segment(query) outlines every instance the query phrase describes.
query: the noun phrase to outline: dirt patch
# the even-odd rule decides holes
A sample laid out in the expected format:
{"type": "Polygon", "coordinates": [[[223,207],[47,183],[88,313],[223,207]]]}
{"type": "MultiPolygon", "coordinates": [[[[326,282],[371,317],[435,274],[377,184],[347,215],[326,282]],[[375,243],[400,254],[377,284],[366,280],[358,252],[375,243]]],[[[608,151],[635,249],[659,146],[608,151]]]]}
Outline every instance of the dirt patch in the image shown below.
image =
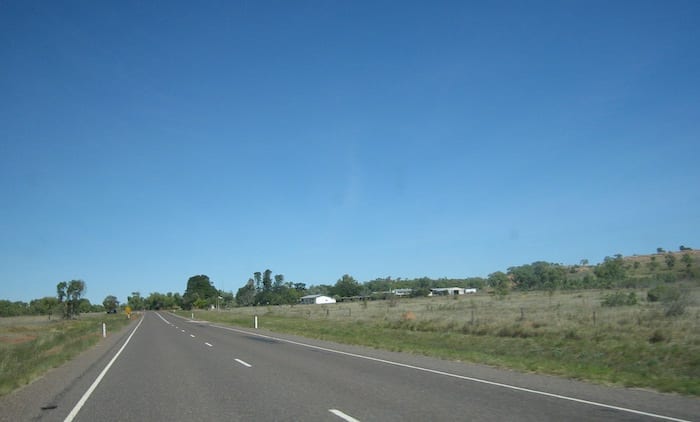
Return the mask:
{"type": "Polygon", "coordinates": [[[416,320],[416,316],[414,312],[410,311],[409,311],[402,314],[402,319],[406,321],[412,321],[416,320]]]}
{"type": "Polygon", "coordinates": [[[32,341],[36,339],[36,336],[28,335],[0,335],[0,343],[9,344],[20,344],[32,341]]]}

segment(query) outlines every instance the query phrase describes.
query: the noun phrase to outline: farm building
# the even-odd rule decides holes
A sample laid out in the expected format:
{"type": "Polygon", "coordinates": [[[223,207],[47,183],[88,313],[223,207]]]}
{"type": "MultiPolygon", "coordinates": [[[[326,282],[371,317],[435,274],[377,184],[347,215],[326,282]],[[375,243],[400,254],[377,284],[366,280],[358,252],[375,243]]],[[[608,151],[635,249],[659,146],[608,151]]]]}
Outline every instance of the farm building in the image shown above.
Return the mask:
{"type": "Polygon", "coordinates": [[[391,293],[397,296],[409,296],[413,293],[413,289],[409,288],[401,288],[399,289],[395,289],[391,290],[391,293]]]}
{"type": "Polygon", "coordinates": [[[327,304],[336,303],[336,299],[326,296],[317,294],[315,295],[310,295],[304,296],[300,298],[300,304],[327,304]]]}
{"type": "Polygon", "coordinates": [[[449,295],[457,295],[472,294],[477,292],[477,289],[471,288],[449,287],[451,288],[431,288],[430,296],[449,295]]]}

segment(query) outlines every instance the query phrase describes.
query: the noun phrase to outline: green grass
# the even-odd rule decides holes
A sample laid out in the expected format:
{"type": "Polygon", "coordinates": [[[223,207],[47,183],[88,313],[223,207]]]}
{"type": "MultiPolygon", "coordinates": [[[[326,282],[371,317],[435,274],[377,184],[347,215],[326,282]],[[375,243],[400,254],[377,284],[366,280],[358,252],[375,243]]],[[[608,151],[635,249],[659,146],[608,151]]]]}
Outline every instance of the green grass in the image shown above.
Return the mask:
{"type": "Polygon", "coordinates": [[[465,296],[458,298],[433,298],[326,305],[308,305],[242,308],[219,312],[195,311],[196,318],[242,326],[251,327],[253,315],[258,314],[261,328],[326,340],[491,365],[630,387],[641,387],[698,396],[700,392],[700,309],[697,305],[700,294],[700,288],[694,286],[688,291],[691,298],[682,316],[666,317],[662,304],[646,302],[646,290],[637,290],[638,304],[631,306],[601,307],[601,300],[609,291],[558,292],[551,295],[545,292],[512,293],[503,300],[487,295],[465,296]]]}
{"type": "Polygon", "coordinates": [[[29,383],[51,369],[59,366],[97,343],[102,337],[102,322],[106,323],[108,333],[117,331],[130,322],[122,315],[83,315],[77,320],[50,320],[46,317],[13,317],[0,319],[0,395],[5,395],[20,387],[29,383]]]}

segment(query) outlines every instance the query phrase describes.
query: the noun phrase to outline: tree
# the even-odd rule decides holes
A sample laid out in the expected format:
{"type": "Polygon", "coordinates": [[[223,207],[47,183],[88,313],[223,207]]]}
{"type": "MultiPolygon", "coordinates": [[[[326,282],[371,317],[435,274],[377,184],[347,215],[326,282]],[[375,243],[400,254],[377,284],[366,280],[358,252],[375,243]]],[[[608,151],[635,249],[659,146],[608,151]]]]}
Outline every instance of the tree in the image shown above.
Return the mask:
{"type": "Polygon", "coordinates": [[[59,282],[57,285],[57,296],[60,303],[63,303],[64,299],[65,299],[67,294],[66,291],[68,283],[64,281],[63,282],[59,282]]]}
{"type": "Polygon", "coordinates": [[[181,295],[179,295],[181,294],[177,292],[172,295],[175,308],[176,307],[183,308],[183,300],[181,295]]]}
{"type": "Polygon", "coordinates": [[[261,291],[262,289],[262,273],[260,272],[255,272],[254,274],[255,286],[255,290],[257,291],[261,291]]]}
{"type": "Polygon", "coordinates": [[[268,269],[266,269],[263,274],[262,282],[263,286],[263,291],[270,291],[272,288],[272,271],[268,269]]]}
{"type": "Polygon", "coordinates": [[[172,309],[177,306],[176,302],[176,298],[171,291],[166,294],[155,292],[151,292],[148,297],[142,300],[144,308],[152,310],[168,309],[172,309]]]}
{"type": "Polygon", "coordinates": [[[688,251],[692,250],[692,248],[684,246],[685,245],[681,245],[679,249],[681,251],[688,251]]]}
{"type": "Polygon", "coordinates": [[[60,313],[61,309],[59,300],[55,297],[44,297],[44,298],[32,300],[30,303],[31,314],[49,315],[50,316],[55,313],[60,313]]]}
{"type": "Polygon", "coordinates": [[[140,292],[136,291],[137,292],[132,292],[130,297],[129,295],[127,298],[127,302],[128,306],[132,308],[132,310],[140,310],[145,309],[145,302],[143,298],[141,296],[140,292]]]}
{"type": "Polygon", "coordinates": [[[240,306],[250,306],[254,304],[255,296],[256,293],[254,285],[254,281],[251,277],[248,281],[246,285],[238,289],[236,296],[236,303],[240,306]]]}
{"type": "Polygon", "coordinates": [[[274,276],[274,279],[273,290],[279,290],[283,287],[284,283],[284,275],[280,274],[278,274],[274,276]]]}
{"type": "Polygon", "coordinates": [[[307,288],[306,290],[306,294],[311,295],[315,294],[326,295],[333,295],[332,290],[333,290],[333,286],[325,284],[320,284],[322,285],[313,285],[307,288]]]}
{"type": "Polygon", "coordinates": [[[0,300],[0,317],[6,317],[15,316],[26,315],[28,311],[28,304],[20,301],[12,302],[8,300],[0,300]]]}
{"type": "Polygon", "coordinates": [[[594,270],[596,277],[602,281],[606,287],[610,287],[613,284],[624,280],[626,276],[626,271],[622,255],[617,254],[614,258],[606,256],[603,263],[597,265],[594,270]]]}
{"type": "Polygon", "coordinates": [[[80,306],[81,298],[86,289],[85,282],[81,280],[71,280],[68,284],[66,291],[71,305],[71,316],[75,316],[79,315],[80,311],[80,306]]]}
{"type": "Polygon", "coordinates": [[[220,307],[225,309],[229,307],[233,304],[235,303],[235,298],[234,294],[230,291],[226,292],[221,290],[219,290],[220,301],[219,305],[220,307]]]}
{"type": "MultiPolygon", "coordinates": [[[[183,307],[190,309],[199,300],[205,301],[205,304],[213,304],[216,300],[218,293],[217,289],[212,284],[208,276],[204,275],[197,275],[189,278],[187,283],[187,287],[183,297],[183,307]]],[[[202,303],[201,301],[197,303],[200,307],[202,303]]]]}
{"type": "Polygon", "coordinates": [[[589,260],[587,259],[581,259],[580,261],[580,265],[586,267],[584,266],[588,266],[589,262],[589,260]]]}
{"type": "Polygon", "coordinates": [[[332,289],[332,294],[336,296],[343,297],[347,297],[358,296],[362,290],[362,286],[351,276],[345,273],[335,284],[332,289]]]}
{"type": "Polygon", "coordinates": [[[518,289],[524,290],[543,289],[541,288],[554,289],[563,284],[566,279],[566,269],[561,265],[539,261],[534,263],[516,267],[512,267],[508,269],[508,274],[518,289]]]}
{"type": "Polygon", "coordinates": [[[377,278],[373,280],[366,282],[365,285],[371,292],[387,292],[392,290],[392,282],[390,277],[385,278],[377,278]]]}
{"type": "Polygon", "coordinates": [[[108,295],[103,301],[103,305],[105,309],[108,313],[115,313],[119,305],[119,301],[116,297],[112,295],[108,295]]]}
{"type": "Polygon", "coordinates": [[[660,247],[659,246],[656,250],[658,254],[663,254],[665,252],[664,248],[660,247]]]}
{"type": "MultiPolygon", "coordinates": [[[[79,313],[87,313],[92,312],[93,306],[89,300],[90,299],[84,298],[82,298],[78,300],[78,309],[79,313]]],[[[98,306],[101,310],[102,308],[98,306]]]]}
{"type": "Polygon", "coordinates": [[[490,286],[496,290],[503,289],[507,289],[510,284],[510,280],[506,274],[500,271],[499,271],[489,274],[488,278],[488,282],[490,286]]]}
{"type": "Polygon", "coordinates": [[[80,314],[80,299],[86,289],[85,281],[79,280],[72,280],[69,282],[60,282],[57,286],[57,295],[59,300],[63,305],[64,310],[63,313],[64,318],[68,319],[80,314]]]}
{"type": "Polygon", "coordinates": [[[668,268],[671,269],[675,266],[676,259],[674,255],[671,253],[669,253],[665,255],[665,261],[668,268]]]}

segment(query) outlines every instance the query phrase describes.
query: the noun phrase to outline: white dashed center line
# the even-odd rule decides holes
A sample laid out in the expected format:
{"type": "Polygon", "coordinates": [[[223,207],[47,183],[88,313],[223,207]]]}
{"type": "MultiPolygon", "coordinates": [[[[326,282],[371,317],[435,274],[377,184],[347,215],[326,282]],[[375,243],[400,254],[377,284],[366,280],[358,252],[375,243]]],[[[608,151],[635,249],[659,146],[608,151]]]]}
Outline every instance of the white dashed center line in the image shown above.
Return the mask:
{"type": "Polygon", "coordinates": [[[235,361],[244,366],[249,368],[253,366],[244,361],[240,359],[235,359],[235,361]]]}
{"type": "Polygon", "coordinates": [[[360,422],[360,421],[346,414],[339,410],[335,409],[329,409],[329,412],[348,422],[360,422]]]}
{"type": "Polygon", "coordinates": [[[209,347],[213,347],[213,345],[207,342],[203,343],[209,347]]]}

